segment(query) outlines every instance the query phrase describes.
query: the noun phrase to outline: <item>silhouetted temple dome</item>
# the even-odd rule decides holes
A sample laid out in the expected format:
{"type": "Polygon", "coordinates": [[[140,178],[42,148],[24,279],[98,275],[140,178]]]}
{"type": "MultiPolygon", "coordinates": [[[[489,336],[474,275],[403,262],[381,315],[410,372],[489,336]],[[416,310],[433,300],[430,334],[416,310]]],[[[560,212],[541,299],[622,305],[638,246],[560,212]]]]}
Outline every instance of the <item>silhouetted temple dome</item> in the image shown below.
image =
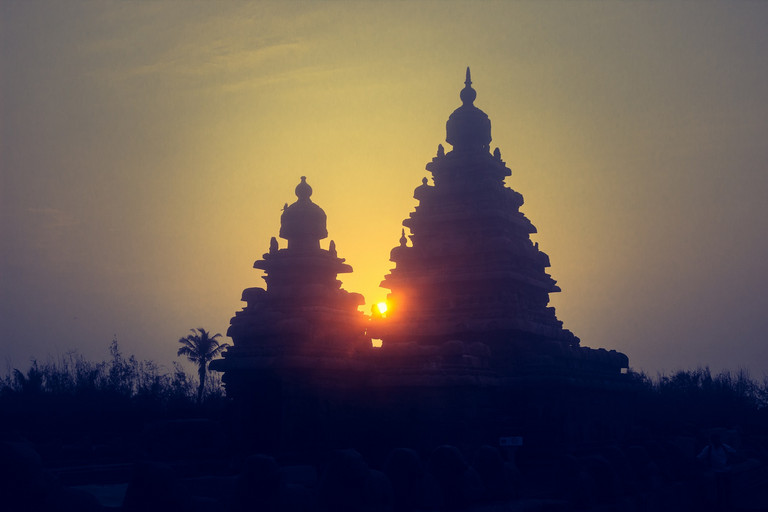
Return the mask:
{"type": "Polygon", "coordinates": [[[291,205],[285,208],[281,216],[281,228],[279,234],[281,238],[288,240],[290,248],[292,243],[299,246],[319,246],[319,240],[326,238],[328,235],[326,227],[326,215],[322,208],[311,201],[312,188],[306,181],[306,177],[302,176],[300,181],[295,190],[297,201],[291,205]]]}
{"type": "Polygon", "coordinates": [[[471,86],[470,68],[467,68],[465,86],[460,95],[463,105],[454,111],[450,116],[446,124],[446,141],[452,145],[455,150],[480,149],[488,149],[491,139],[491,124],[487,115],[481,110],[473,105],[477,93],[471,86]]]}

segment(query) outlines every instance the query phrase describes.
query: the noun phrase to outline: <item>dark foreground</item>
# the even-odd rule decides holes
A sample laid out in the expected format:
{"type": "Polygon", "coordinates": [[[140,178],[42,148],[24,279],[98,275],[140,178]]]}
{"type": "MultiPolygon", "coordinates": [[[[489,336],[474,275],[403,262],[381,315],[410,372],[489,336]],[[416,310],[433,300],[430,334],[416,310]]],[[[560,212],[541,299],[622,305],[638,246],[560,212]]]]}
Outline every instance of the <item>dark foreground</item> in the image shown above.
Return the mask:
{"type": "MultiPolygon", "coordinates": [[[[498,439],[487,439],[480,443],[450,438],[437,440],[427,432],[420,439],[434,440],[419,446],[385,445],[368,431],[366,444],[292,449],[290,445],[263,455],[246,449],[237,427],[229,400],[214,396],[197,406],[180,378],[165,386],[139,372],[110,371],[103,387],[94,386],[91,372],[82,379],[83,385],[63,386],[62,372],[42,371],[42,378],[29,371],[19,385],[5,384],[0,393],[0,511],[140,511],[409,512],[435,510],[508,511],[768,511],[768,388],[744,378],[721,375],[713,378],[706,370],[683,372],[653,382],[639,375],[630,420],[622,429],[608,430],[586,442],[564,443],[561,438],[538,444],[525,437],[520,447],[501,447],[498,439]],[[715,478],[706,460],[696,460],[714,431],[735,450],[724,478],[715,478]],[[139,376],[146,389],[122,375],[139,376]]],[[[131,369],[119,360],[107,369],[131,369]]],[[[618,411],[604,410],[605,418],[614,417],[618,411]]]]}
{"type": "Polygon", "coordinates": [[[276,456],[223,453],[227,443],[206,442],[218,438],[219,425],[210,420],[173,420],[146,426],[137,444],[131,447],[133,461],[126,451],[116,458],[120,447],[76,445],[65,448],[68,460],[43,460],[35,445],[21,439],[4,440],[0,448],[2,511],[173,511],[378,512],[464,510],[489,512],[536,511],[700,511],[705,510],[768,511],[768,467],[764,453],[743,444],[738,430],[722,431],[726,440],[740,449],[722,486],[696,457],[701,440],[693,437],[654,438],[638,433],[633,443],[584,447],[571,453],[533,453],[524,446],[517,448],[439,446],[426,453],[404,448],[391,450],[384,458],[365,457],[353,449],[328,451],[310,456],[290,452],[276,456]]]}

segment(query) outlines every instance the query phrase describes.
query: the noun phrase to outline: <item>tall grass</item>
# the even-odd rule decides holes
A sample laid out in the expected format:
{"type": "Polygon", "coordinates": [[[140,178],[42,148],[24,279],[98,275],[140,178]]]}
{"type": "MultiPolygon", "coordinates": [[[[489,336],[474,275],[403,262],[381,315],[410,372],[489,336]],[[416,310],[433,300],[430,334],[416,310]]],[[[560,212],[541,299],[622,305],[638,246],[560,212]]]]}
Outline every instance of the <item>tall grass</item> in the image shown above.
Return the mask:
{"type": "MultiPolygon", "coordinates": [[[[0,394],[5,395],[15,394],[32,395],[42,394],[64,396],[85,396],[104,395],[131,399],[150,398],[161,403],[174,402],[194,402],[197,380],[196,375],[187,373],[179,363],[174,362],[170,371],[149,360],[139,360],[133,355],[125,357],[120,350],[117,340],[113,340],[110,348],[111,360],[92,363],[76,352],[69,352],[57,359],[51,358],[44,362],[34,360],[26,371],[15,368],[0,378],[0,394]]],[[[206,396],[210,400],[221,399],[224,395],[219,374],[212,372],[207,380],[206,396]]]]}
{"type": "Polygon", "coordinates": [[[33,361],[27,369],[10,369],[0,380],[0,436],[7,440],[24,440],[32,442],[44,459],[51,461],[74,459],[84,461],[128,460],[140,452],[147,426],[158,421],[197,418],[219,419],[226,408],[220,377],[215,374],[208,379],[206,397],[202,404],[196,404],[197,376],[188,374],[178,362],[168,370],[151,361],[142,361],[133,356],[125,357],[114,339],[110,349],[111,359],[100,362],[90,362],[75,351],[45,362],[33,361]]]}
{"type": "Polygon", "coordinates": [[[768,425],[768,378],[758,381],[752,378],[746,370],[728,371],[713,374],[708,367],[691,370],[680,370],[670,375],[659,374],[654,379],[643,373],[631,374],[636,383],[636,415],[638,422],[651,425],[663,431],[693,431],[704,428],[739,426],[753,431],[764,430],[768,425]]]}

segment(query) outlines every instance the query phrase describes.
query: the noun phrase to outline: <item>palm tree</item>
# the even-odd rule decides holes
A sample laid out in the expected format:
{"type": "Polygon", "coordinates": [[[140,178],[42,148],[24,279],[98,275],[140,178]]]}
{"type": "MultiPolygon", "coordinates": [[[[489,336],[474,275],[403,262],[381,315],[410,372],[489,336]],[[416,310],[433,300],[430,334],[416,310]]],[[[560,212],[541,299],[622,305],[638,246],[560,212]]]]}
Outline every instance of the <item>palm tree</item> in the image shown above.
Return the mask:
{"type": "Polygon", "coordinates": [[[209,362],[214,359],[224,351],[230,345],[226,343],[221,343],[216,339],[221,336],[220,332],[212,336],[204,328],[191,329],[193,334],[180,338],[179,341],[183,346],[177,351],[177,356],[185,356],[192,362],[198,365],[199,380],[199,384],[197,396],[197,402],[201,404],[207,371],[209,362]]]}

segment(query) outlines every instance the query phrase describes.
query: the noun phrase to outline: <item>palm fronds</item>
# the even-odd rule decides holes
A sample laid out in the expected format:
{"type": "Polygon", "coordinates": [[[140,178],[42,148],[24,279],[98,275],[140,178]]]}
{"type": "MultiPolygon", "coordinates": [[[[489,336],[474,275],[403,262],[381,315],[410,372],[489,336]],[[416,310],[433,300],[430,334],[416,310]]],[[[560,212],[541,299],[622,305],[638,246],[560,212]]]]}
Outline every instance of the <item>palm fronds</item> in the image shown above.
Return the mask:
{"type": "Polygon", "coordinates": [[[198,366],[200,381],[198,392],[198,403],[202,400],[208,363],[221,354],[230,345],[226,343],[221,343],[217,340],[222,336],[219,332],[213,335],[201,327],[190,330],[193,333],[179,339],[179,343],[183,345],[177,350],[177,355],[185,357],[198,366]]]}

